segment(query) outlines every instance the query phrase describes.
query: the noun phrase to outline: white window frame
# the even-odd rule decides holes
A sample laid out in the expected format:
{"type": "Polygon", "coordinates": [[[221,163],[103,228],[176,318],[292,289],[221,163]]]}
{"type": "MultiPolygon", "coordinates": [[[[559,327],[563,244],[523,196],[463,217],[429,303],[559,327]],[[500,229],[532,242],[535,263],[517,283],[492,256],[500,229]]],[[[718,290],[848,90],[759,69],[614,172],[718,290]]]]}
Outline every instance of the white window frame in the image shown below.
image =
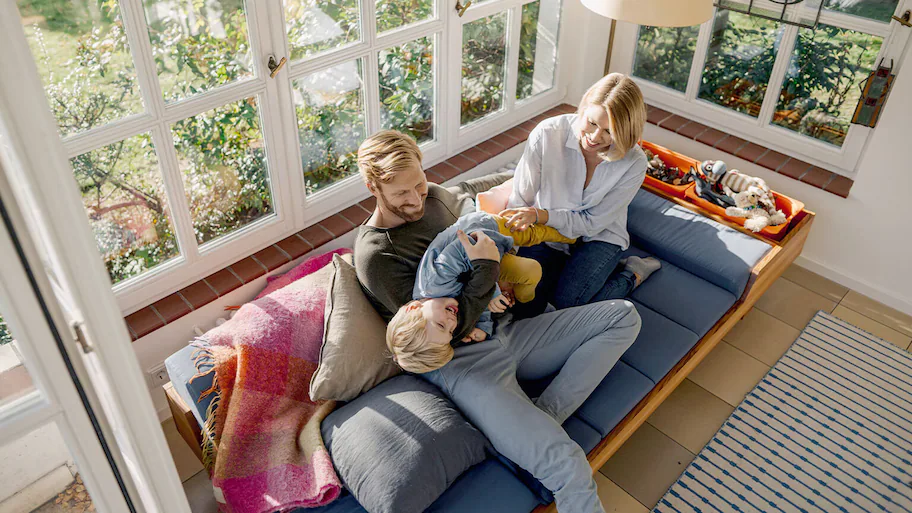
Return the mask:
{"type": "MultiPolygon", "coordinates": [[[[490,0],[470,8],[462,19],[455,14],[455,0],[435,0],[435,15],[425,20],[377,35],[375,12],[376,0],[360,0],[361,40],[289,63],[271,80],[266,65],[269,56],[291,56],[285,28],[283,0],[246,0],[249,39],[254,63],[253,76],[166,105],[160,90],[142,0],[119,0],[121,13],[146,111],[62,139],[68,159],[144,133],[150,133],[157,153],[180,255],[113,286],[122,314],[129,314],[369,196],[359,177],[353,176],[306,195],[292,93],[292,81],[305,75],[357,59],[362,59],[362,102],[365,108],[365,131],[369,134],[380,129],[379,85],[377,59],[380,51],[423,37],[433,38],[435,45],[434,140],[421,144],[426,169],[559,103],[567,93],[557,57],[552,88],[517,103],[516,94],[521,8],[532,0],[490,0]],[[274,213],[200,246],[196,242],[170,127],[172,123],[251,96],[257,97],[270,177],[274,213]],[[508,11],[507,76],[504,109],[464,127],[459,126],[461,80],[462,24],[504,10],[508,11]]],[[[565,18],[568,1],[561,2],[560,17],[565,18]]],[[[44,90],[24,92],[28,94],[44,95],[44,90]]],[[[559,40],[556,55],[562,54],[559,40]]],[[[559,31],[560,40],[566,31],[559,31]]]]}
{"type": "MultiPolygon", "coordinates": [[[[642,89],[648,103],[791,156],[797,157],[850,178],[855,178],[857,165],[874,129],[851,124],[842,147],[835,146],[770,123],[772,118],[798,34],[798,26],[783,25],[784,31],[759,116],[754,118],[697,97],[717,8],[711,19],[701,25],[686,91],[682,93],[639,77],[632,77],[642,89]]],[[[909,36],[909,31],[896,22],[883,23],[833,11],[822,10],[819,23],[854,30],[884,38],[881,49],[875,60],[875,66],[883,58],[885,63],[895,62],[894,74],[898,70],[909,36]]],[[[639,25],[618,21],[615,37],[615,45],[611,57],[611,71],[632,75],[638,36],[639,25]]],[[[900,0],[895,11],[897,15],[912,7],[912,0],[900,0]]]]}

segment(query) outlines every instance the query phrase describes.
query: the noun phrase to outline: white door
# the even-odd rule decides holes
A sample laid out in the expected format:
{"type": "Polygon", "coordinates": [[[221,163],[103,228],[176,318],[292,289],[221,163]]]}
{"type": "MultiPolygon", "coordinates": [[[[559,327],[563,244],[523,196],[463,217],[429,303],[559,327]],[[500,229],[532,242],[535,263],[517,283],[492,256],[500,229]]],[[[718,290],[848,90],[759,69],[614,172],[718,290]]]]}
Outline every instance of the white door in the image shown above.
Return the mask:
{"type": "Polygon", "coordinates": [[[449,59],[453,64],[450,69],[448,88],[452,151],[459,151],[515,125],[517,119],[523,119],[553,105],[557,98],[562,98],[565,92],[557,87],[557,54],[562,0],[477,0],[470,2],[447,0],[448,6],[449,59]]]}
{"type": "Polygon", "coordinates": [[[73,356],[74,337],[54,296],[47,296],[40,291],[49,284],[42,265],[27,237],[15,229],[13,224],[23,224],[6,179],[11,160],[0,155],[0,263],[0,359],[0,461],[0,511],[17,513],[32,511],[44,501],[58,499],[72,508],[94,505],[96,510],[108,512],[148,511],[137,506],[133,488],[115,444],[111,443],[102,426],[106,423],[104,415],[91,401],[91,384],[85,382],[85,373],[79,371],[83,363],[73,356]]]}

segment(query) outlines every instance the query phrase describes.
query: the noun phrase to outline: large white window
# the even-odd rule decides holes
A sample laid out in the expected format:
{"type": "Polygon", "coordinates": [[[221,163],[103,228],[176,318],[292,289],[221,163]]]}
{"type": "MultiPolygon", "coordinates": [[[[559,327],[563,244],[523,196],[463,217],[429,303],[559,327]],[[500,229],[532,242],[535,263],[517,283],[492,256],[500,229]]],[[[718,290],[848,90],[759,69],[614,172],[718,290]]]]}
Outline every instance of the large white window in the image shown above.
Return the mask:
{"type": "MultiPolygon", "coordinates": [[[[849,123],[861,95],[860,83],[881,63],[899,62],[909,31],[890,19],[894,13],[899,14],[912,6],[910,0],[827,0],[814,30],[737,12],[748,7],[729,0],[724,1],[735,10],[717,9],[712,19],[698,27],[664,28],[619,23],[611,70],[633,74],[651,103],[801,158],[852,177],[871,129],[849,123]]],[[[805,8],[814,10],[818,3],[807,0],[805,8]]]]}
{"type": "Polygon", "coordinates": [[[301,229],[366,195],[356,176],[354,152],[365,136],[384,127],[409,132],[422,146],[427,167],[557,103],[564,96],[557,74],[557,42],[562,0],[482,0],[460,14],[450,0],[17,0],[21,24],[43,82],[48,104],[57,121],[95,238],[123,311],[130,312],[301,229]]]}

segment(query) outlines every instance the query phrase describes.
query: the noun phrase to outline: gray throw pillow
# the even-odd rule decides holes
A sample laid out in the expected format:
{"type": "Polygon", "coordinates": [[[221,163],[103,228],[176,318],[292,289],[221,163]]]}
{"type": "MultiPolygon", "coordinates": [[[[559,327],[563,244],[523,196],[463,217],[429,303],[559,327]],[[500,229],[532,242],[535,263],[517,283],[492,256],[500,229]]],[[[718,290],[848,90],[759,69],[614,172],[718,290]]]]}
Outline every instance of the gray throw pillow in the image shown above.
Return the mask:
{"type": "Polygon", "coordinates": [[[309,392],[313,401],[326,400],[349,401],[387,379],[402,372],[393,361],[385,343],[386,324],[364,294],[354,268],[348,261],[336,255],[332,263],[333,271],[326,303],[324,333],[318,367],[312,377],[309,392]]]}
{"type": "Polygon", "coordinates": [[[368,513],[420,513],[430,506],[464,471],[485,459],[489,442],[477,429],[467,422],[439,389],[420,378],[410,375],[403,375],[387,380],[331,414],[322,422],[322,435],[337,471],[344,484],[368,513]]]}

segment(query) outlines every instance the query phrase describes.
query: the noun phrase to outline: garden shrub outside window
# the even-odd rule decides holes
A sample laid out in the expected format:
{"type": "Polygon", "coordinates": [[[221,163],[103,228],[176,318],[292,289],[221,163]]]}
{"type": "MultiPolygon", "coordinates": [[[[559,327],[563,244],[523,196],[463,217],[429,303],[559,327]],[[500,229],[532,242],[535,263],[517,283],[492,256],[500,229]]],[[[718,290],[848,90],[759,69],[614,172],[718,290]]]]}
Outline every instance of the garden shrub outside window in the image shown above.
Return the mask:
{"type": "Polygon", "coordinates": [[[896,29],[897,23],[889,24],[890,16],[911,6],[899,6],[901,0],[829,0],[825,6],[816,29],[802,28],[717,7],[713,18],[702,25],[674,28],[639,26],[623,27],[613,60],[614,70],[630,72],[643,87],[648,101],[684,115],[707,121],[711,125],[850,176],[867,139],[868,129],[849,124],[861,94],[860,84],[874,69],[882,57],[888,65],[891,58],[902,54],[908,35],[896,29]]]}
{"type": "Polygon", "coordinates": [[[439,160],[474,136],[455,131],[470,121],[499,127],[520,107],[555,92],[557,28],[562,0],[490,0],[483,3],[498,11],[479,22],[462,24],[452,13],[447,22],[440,13],[452,7],[442,0],[373,0],[335,0],[284,0],[280,2],[143,0],[141,5],[113,0],[16,0],[22,25],[67,150],[98,248],[124,310],[133,310],[283,238],[354,201],[364,189],[354,186],[356,148],[372,129],[400,129],[416,139],[430,159],[439,160]],[[463,76],[458,92],[443,85],[444,67],[458,66],[463,76]],[[445,57],[445,47],[459,44],[448,30],[462,30],[464,61],[445,57]],[[270,80],[266,62],[269,56],[289,58],[282,72],[270,80]],[[464,108],[445,119],[442,104],[459,94],[464,108]],[[321,194],[325,189],[346,184],[337,194],[321,194]],[[284,33],[288,40],[279,45],[272,33],[284,33]]]}

